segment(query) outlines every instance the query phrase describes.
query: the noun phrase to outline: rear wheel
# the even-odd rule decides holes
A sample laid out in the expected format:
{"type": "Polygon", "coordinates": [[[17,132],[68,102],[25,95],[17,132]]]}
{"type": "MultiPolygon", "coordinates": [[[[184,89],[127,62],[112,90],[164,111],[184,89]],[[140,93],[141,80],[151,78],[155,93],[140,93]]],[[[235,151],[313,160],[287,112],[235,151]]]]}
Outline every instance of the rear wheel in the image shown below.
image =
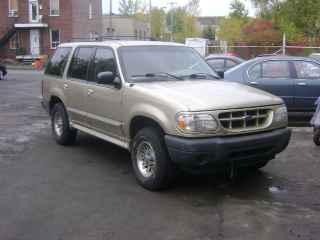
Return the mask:
{"type": "Polygon", "coordinates": [[[318,129],[315,129],[314,134],[314,138],[313,136],[314,143],[318,146],[320,146],[320,128],[316,128],[318,129]]]}
{"type": "Polygon", "coordinates": [[[176,166],[172,162],[169,156],[161,131],[156,128],[144,128],[137,133],[133,140],[131,151],[131,155],[133,168],[136,178],[140,184],[146,189],[155,191],[163,189],[169,186],[173,181],[176,175],[176,166]]]}
{"type": "Polygon", "coordinates": [[[63,104],[62,103],[58,103],[56,104],[55,104],[51,113],[52,132],[54,137],[59,144],[62,145],[72,145],[76,141],[77,131],[77,130],[70,127],[68,115],[63,104]]]}

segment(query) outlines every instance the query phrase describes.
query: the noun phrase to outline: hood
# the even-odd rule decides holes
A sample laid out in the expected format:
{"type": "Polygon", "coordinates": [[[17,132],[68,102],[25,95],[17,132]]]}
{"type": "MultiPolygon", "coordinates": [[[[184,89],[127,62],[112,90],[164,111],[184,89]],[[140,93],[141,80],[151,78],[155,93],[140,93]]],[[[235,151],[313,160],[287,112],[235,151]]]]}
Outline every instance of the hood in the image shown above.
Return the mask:
{"type": "Polygon", "coordinates": [[[191,80],[189,81],[171,81],[173,82],[166,81],[160,82],[138,83],[136,85],[140,90],[145,91],[152,95],[163,98],[167,101],[173,101],[176,103],[183,105],[191,111],[221,110],[226,109],[244,108],[283,104],[283,102],[280,98],[260,90],[244,85],[238,83],[230,82],[207,80],[191,80]]]}

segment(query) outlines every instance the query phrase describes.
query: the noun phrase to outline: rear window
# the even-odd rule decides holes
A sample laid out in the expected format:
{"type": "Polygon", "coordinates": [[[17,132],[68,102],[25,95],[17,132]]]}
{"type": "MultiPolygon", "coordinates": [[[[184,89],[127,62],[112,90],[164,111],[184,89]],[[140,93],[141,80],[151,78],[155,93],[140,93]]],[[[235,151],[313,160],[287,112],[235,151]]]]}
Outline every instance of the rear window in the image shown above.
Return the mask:
{"type": "Polygon", "coordinates": [[[57,76],[62,77],[70,54],[72,50],[72,48],[60,47],[62,48],[58,48],[48,63],[45,72],[45,74],[57,76]]]}

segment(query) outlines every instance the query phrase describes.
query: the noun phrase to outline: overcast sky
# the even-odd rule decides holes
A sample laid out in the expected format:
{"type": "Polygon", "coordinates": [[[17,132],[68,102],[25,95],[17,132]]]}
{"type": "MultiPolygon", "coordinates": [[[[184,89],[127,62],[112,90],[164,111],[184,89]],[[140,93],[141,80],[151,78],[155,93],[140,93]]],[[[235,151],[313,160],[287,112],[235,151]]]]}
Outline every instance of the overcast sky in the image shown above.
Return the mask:
{"type": "MultiPolygon", "coordinates": [[[[201,15],[204,16],[227,16],[230,10],[230,2],[233,0],[200,0],[201,15]]],[[[176,6],[180,6],[184,5],[189,1],[187,0],[152,0],[152,5],[155,6],[161,7],[165,7],[169,8],[169,3],[171,2],[175,2],[176,6]]],[[[250,15],[254,15],[254,10],[250,2],[250,0],[240,0],[245,3],[248,9],[249,9],[250,15]]],[[[119,0],[113,0],[113,11],[114,13],[118,13],[119,4],[119,0]]],[[[102,0],[104,4],[104,10],[109,13],[109,1],[111,0],[102,0]]],[[[147,2],[150,0],[146,0],[147,2]]]]}

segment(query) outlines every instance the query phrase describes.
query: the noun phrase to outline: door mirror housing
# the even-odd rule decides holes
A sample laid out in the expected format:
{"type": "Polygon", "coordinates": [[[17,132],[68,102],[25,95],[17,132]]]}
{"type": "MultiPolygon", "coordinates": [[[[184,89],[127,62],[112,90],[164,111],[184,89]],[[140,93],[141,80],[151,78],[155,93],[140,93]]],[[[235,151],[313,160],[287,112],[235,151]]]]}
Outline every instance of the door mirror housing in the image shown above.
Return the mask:
{"type": "Polygon", "coordinates": [[[97,80],[98,84],[113,84],[116,77],[116,75],[112,72],[106,71],[108,72],[102,72],[98,74],[97,75],[97,80]]]}

